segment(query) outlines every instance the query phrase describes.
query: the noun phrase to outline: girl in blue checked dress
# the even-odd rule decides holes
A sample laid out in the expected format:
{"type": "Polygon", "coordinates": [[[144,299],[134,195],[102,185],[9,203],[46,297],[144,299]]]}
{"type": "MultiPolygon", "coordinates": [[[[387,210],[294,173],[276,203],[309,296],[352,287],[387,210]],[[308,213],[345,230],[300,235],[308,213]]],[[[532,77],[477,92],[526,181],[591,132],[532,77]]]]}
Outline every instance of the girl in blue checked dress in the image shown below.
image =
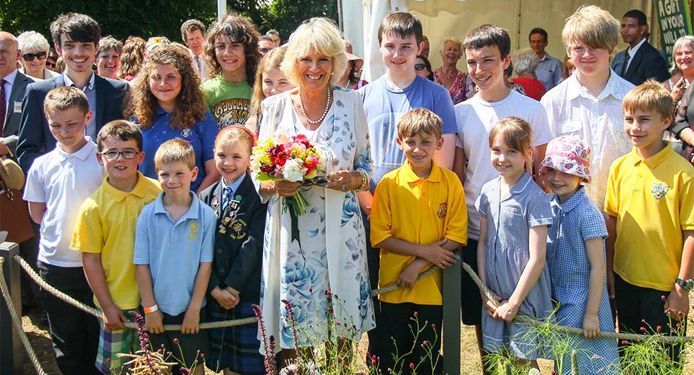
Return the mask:
{"type": "Polygon", "coordinates": [[[499,121],[490,132],[489,139],[492,165],[500,175],[484,185],[475,204],[482,216],[478,252],[478,266],[480,279],[496,296],[500,306],[495,308],[490,301],[484,301],[483,305],[487,312],[482,314],[483,345],[485,350],[492,353],[505,352],[537,368],[536,360],[540,355],[537,338],[530,327],[513,321],[518,313],[539,320],[547,319],[552,312],[549,272],[545,266],[547,228],[553,222],[548,196],[541,190],[526,171],[526,166],[530,165],[532,151],[531,128],[527,122],[514,116],[499,121]]]}
{"type": "MultiPolygon", "coordinates": [[[[590,166],[591,152],[589,147],[576,136],[563,136],[550,141],[540,171],[545,176],[554,194],[551,205],[554,215],[554,221],[549,231],[547,259],[552,283],[552,297],[558,305],[556,317],[560,325],[584,329],[584,337],[570,337],[572,350],[577,350],[578,374],[616,374],[620,372],[616,340],[608,338],[596,338],[600,331],[613,332],[614,326],[606,288],[604,239],[608,236],[603,216],[588,198],[581,184],[590,181],[590,166]]],[[[570,350],[562,359],[562,374],[571,374],[570,350]]]]}
{"type": "MultiPolygon", "coordinates": [[[[216,168],[223,178],[201,193],[201,199],[215,210],[218,218],[214,250],[213,269],[208,288],[208,321],[236,320],[255,316],[251,305],[259,304],[261,279],[263,236],[267,206],[261,202],[248,172],[248,168],[254,137],[249,130],[241,126],[230,126],[221,130],[215,141],[214,155],[216,168]]],[[[210,343],[210,353],[206,353],[206,366],[217,372],[224,368],[226,374],[238,373],[248,375],[265,373],[263,358],[259,353],[258,324],[251,324],[234,327],[211,329],[209,333],[210,343]]]]}

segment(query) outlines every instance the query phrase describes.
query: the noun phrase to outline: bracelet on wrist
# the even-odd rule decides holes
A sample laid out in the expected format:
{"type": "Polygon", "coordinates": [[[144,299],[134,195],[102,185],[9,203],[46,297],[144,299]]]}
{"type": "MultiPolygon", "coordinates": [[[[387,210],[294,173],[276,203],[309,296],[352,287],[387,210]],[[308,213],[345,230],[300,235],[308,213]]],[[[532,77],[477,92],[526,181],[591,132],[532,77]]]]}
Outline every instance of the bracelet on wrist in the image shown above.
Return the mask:
{"type": "Polygon", "coordinates": [[[143,309],[145,314],[149,314],[155,312],[159,310],[157,304],[155,304],[149,307],[144,307],[143,305],[143,309]]]}
{"type": "Polygon", "coordinates": [[[363,170],[359,170],[357,171],[361,176],[361,183],[357,189],[355,190],[360,191],[367,191],[369,188],[369,177],[367,172],[363,170]]]}

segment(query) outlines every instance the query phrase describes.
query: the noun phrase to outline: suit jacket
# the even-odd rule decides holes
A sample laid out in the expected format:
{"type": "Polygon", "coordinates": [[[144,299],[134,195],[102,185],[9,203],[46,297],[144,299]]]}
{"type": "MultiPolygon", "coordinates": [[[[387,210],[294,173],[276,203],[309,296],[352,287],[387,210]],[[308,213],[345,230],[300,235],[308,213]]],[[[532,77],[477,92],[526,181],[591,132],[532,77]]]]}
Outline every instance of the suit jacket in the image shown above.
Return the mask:
{"type": "MultiPolygon", "coordinates": [[[[54,149],[56,141],[49,131],[48,123],[43,110],[43,105],[46,95],[51,89],[65,85],[64,75],[61,75],[52,79],[36,82],[27,86],[26,93],[22,104],[23,108],[20,125],[17,155],[19,164],[26,173],[37,157],[54,149]]],[[[117,81],[101,77],[95,74],[96,108],[94,115],[97,134],[103,125],[113,120],[124,118],[123,112],[127,99],[127,93],[129,86],[125,81],[117,81]]]]}
{"type": "Polygon", "coordinates": [[[21,103],[25,95],[26,87],[35,81],[33,79],[19,72],[18,71],[11,91],[9,95],[9,103],[7,107],[6,115],[4,119],[2,119],[4,127],[0,137],[4,138],[4,144],[8,146],[14,156],[16,152],[21,117],[23,112],[23,107],[17,107],[14,103],[21,103]]]}
{"type": "MultiPolygon", "coordinates": [[[[666,61],[660,53],[648,41],[644,41],[637,51],[628,67],[628,69],[622,77],[623,78],[635,85],[639,85],[649,79],[654,79],[661,83],[670,78],[666,61]]],[[[612,63],[612,68],[616,73],[621,75],[623,67],[626,62],[626,50],[622,50],[616,55],[612,63]]]]}
{"type": "Polygon", "coordinates": [[[221,210],[222,190],[222,182],[218,181],[199,194],[200,199],[214,209],[218,217],[215,238],[213,268],[208,287],[209,292],[217,286],[224,287],[229,286],[240,292],[240,298],[242,302],[259,303],[261,278],[263,243],[267,206],[261,202],[250,175],[247,174],[233,195],[241,198],[237,204],[229,204],[224,211],[221,210]]]}

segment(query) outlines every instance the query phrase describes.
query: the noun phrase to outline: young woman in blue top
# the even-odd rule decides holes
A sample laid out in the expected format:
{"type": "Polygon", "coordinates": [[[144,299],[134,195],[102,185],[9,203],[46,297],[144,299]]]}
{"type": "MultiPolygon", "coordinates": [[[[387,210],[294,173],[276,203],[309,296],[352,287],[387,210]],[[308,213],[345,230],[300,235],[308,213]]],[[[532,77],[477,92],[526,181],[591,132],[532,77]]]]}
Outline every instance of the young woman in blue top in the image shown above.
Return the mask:
{"type": "Polygon", "coordinates": [[[603,214],[595,207],[586,194],[582,184],[591,180],[590,170],[591,148],[577,136],[561,136],[548,143],[545,157],[541,164],[540,173],[546,176],[546,180],[554,193],[551,203],[554,219],[549,231],[547,250],[547,262],[551,278],[553,299],[558,305],[556,316],[559,325],[583,329],[585,338],[571,337],[572,348],[561,361],[562,367],[554,366],[563,374],[572,374],[570,351],[577,350],[578,373],[584,374],[619,374],[619,359],[616,340],[607,338],[596,338],[600,331],[613,332],[615,327],[610,308],[606,286],[605,255],[604,241],[608,234],[603,214]]]}
{"type": "Polygon", "coordinates": [[[214,155],[214,141],[218,131],[217,123],[207,109],[204,97],[199,88],[200,80],[193,67],[190,54],[185,48],[175,45],[160,45],[149,53],[141,70],[133,84],[130,114],[142,130],[145,159],[140,168],[141,172],[150,178],[156,178],[154,163],[154,155],[159,146],[166,141],[175,138],[180,138],[189,142],[195,151],[195,158],[198,169],[198,176],[191,186],[191,191],[200,192],[219,178],[219,174],[215,168],[214,155]]]}
{"type": "Polygon", "coordinates": [[[545,266],[546,258],[546,239],[548,227],[552,222],[552,214],[548,197],[532,179],[526,168],[531,165],[532,157],[531,127],[526,121],[516,117],[507,117],[496,123],[488,136],[492,163],[499,176],[484,185],[475,204],[482,217],[477,251],[479,277],[497,298],[498,308],[490,301],[482,301],[488,313],[482,315],[483,347],[489,353],[507,352],[521,361],[525,361],[537,368],[536,358],[541,356],[538,339],[529,326],[512,322],[518,313],[539,320],[547,319],[552,313],[549,271],[545,266]]]}

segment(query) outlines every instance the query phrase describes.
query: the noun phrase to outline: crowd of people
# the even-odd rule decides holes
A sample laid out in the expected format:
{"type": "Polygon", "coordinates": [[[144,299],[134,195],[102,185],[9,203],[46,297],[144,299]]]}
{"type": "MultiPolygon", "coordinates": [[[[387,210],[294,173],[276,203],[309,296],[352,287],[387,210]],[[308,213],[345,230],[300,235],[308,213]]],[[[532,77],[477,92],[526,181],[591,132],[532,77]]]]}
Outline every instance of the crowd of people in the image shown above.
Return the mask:
{"type": "MultiPolygon", "coordinates": [[[[645,13],[632,9],[619,21],[598,6],[583,6],[567,18],[560,37],[568,53],[564,63],[546,53],[548,33],[538,26],[528,34],[529,48],[512,50],[509,32],[493,24],[478,25],[461,40],[449,37],[440,43],[442,66],[433,70],[421,22],[410,12],[394,12],[382,19],[377,38],[386,73],[369,83],[361,79],[362,63],[333,21],[314,17],[301,24],[283,44],[276,30],[262,35],[248,18],[230,13],[209,27],[195,19],[182,23],[180,44],[163,37],[102,38],[99,23],[84,13],[62,13],[50,25],[55,57],[45,37],[31,30],[16,37],[0,30],[0,154],[5,162],[16,161],[27,176],[24,189],[12,190],[0,179],[0,226],[47,282],[78,300],[103,310],[102,322],[40,290],[59,367],[64,374],[120,373],[137,342],[135,331],[124,328],[132,313],[143,314],[153,349],[163,347],[180,369],[203,354],[206,367],[229,374],[264,374],[270,357],[283,368],[317,345],[334,345],[344,361],[350,361],[353,343],[368,333],[368,362],[384,373],[441,373],[442,269],[459,266],[458,257],[471,266],[497,299],[487,300],[467,274],[461,281],[462,323],[475,327],[480,354],[504,353],[537,368],[537,358],[552,358],[530,327],[513,320],[520,315],[584,330],[574,341],[578,373],[617,374],[623,366],[618,347],[630,343],[598,337],[601,332],[678,333],[689,310],[688,295],[694,287],[694,116],[694,83],[694,38],[680,37],[673,49],[671,70],[658,50],[649,44],[645,13]],[[268,138],[299,136],[330,153],[325,184],[258,180],[250,166],[253,147],[268,138]],[[263,323],[200,331],[200,322],[255,317],[263,323]],[[299,193],[307,209],[294,220],[285,201],[299,193]],[[396,284],[398,289],[371,298],[371,289],[396,284]],[[181,332],[163,331],[164,324],[182,324],[181,332]],[[628,48],[615,55],[620,33],[628,48]],[[457,68],[462,57],[467,71],[457,68]]],[[[682,364],[682,345],[667,346],[671,361],[682,364]]],[[[23,309],[34,308],[30,287],[23,290],[23,309]]]]}

